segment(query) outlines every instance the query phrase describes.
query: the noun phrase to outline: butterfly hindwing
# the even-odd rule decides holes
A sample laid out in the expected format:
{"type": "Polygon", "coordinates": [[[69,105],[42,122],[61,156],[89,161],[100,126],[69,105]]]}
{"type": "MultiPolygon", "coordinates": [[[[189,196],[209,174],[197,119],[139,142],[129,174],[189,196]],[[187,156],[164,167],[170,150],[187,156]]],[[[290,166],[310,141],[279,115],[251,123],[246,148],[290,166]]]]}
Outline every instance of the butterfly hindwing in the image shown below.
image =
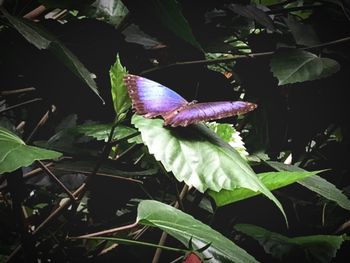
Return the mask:
{"type": "Polygon", "coordinates": [[[164,116],[165,114],[185,105],[188,103],[185,99],[174,91],[158,83],[145,78],[134,75],[129,74],[124,77],[124,81],[127,87],[129,95],[132,101],[132,106],[136,111],[139,115],[145,115],[145,117],[154,117],[159,115],[164,116]]]}
{"type": "Polygon", "coordinates": [[[201,121],[207,121],[229,117],[237,115],[243,114],[250,111],[256,109],[257,105],[253,103],[241,101],[223,101],[221,102],[213,102],[203,103],[189,104],[185,106],[181,109],[173,113],[169,114],[164,117],[165,121],[165,125],[170,125],[174,127],[179,126],[184,126],[201,121]]]}

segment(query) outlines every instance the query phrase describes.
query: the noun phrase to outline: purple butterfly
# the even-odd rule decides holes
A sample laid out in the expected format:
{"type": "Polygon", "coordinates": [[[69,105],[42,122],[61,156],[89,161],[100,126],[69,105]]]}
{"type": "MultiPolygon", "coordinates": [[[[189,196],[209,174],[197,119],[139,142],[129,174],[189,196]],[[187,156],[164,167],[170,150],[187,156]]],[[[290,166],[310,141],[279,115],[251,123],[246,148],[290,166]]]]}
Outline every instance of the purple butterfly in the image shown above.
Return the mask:
{"type": "Polygon", "coordinates": [[[206,121],[224,118],[245,113],[255,109],[257,105],[253,103],[241,101],[224,101],[218,102],[196,103],[196,101],[188,102],[181,96],[174,91],[158,83],[139,76],[129,74],[124,77],[124,82],[127,87],[129,95],[132,101],[132,106],[138,114],[142,115],[148,118],[152,118],[158,116],[162,116],[164,119],[164,125],[171,125],[172,127],[181,126],[185,126],[202,121],[206,121]]]}

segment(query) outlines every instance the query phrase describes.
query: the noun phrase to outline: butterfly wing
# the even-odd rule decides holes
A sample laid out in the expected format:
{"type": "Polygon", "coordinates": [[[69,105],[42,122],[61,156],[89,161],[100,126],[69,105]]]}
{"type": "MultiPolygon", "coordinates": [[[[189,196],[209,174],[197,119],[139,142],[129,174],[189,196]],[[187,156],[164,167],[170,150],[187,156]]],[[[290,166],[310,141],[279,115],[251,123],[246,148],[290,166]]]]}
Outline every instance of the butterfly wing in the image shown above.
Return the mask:
{"type": "Polygon", "coordinates": [[[222,102],[196,103],[187,105],[178,110],[168,114],[164,117],[165,121],[165,125],[170,125],[174,127],[179,126],[186,126],[190,124],[195,123],[202,121],[207,121],[229,117],[246,113],[250,111],[256,109],[257,105],[253,103],[241,101],[224,101],[222,102]]]}
{"type": "Polygon", "coordinates": [[[132,106],[138,114],[151,118],[159,115],[164,116],[168,113],[173,111],[180,107],[184,106],[188,103],[185,99],[174,91],[158,83],[145,78],[134,75],[129,74],[124,77],[124,82],[127,87],[129,95],[132,101],[132,106]]]}

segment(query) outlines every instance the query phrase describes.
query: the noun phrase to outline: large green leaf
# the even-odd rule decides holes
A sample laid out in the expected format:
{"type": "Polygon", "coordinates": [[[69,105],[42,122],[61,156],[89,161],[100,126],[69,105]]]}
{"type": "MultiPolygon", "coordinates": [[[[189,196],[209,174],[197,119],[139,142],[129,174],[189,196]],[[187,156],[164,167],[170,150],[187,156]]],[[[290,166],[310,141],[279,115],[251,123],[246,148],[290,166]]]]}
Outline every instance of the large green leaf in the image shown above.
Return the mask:
{"type": "Polygon", "coordinates": [[[198,49],[203,50],[193,34],[191,28],[188,23],[186,19],[183,15],[179,7],[178,3],[174,0],[150,0],[149,2],[155,15],[159,18],[163,25],[172,31],[176,35],[191,44],[198,49]]]}
{"type": "Polygon", "coordinates": [[[149,200],[143,200],[138,207],[138,211],[137,220],[139,224],[156,227],[161,229],[178,240],[182,243],[187,246],[190,238],[194,249],[199,249],[210,243],[210,247],[203,251],[203,253],[206,258],[211,258],[206,262],[235,262],[237,263],[258,262],[244,250],[236,245],[230,240],[218,232],[187,214],[175,208],[157,201],[149,200]]]}
{"type": "Polygon", "coordinates": [[[113,101],[114,108],[117,116],[117,121],[121,120],[124,118],[127,111],[130,107],[131,105],[131,101],[128,95],[127,89],[124,83],[123,78],[127,73],[127,70],[122,66],[120,62],[119,55],[118,55],[115,63],[111,68],[109,72],[110,74],[111,86],[111,90],[113,101]]]}
{"type": "Polygon", "coordinates": [[[312,53],[306,51],[298,50],[292,50],[279,51],[272,57],[271,64],[271,69],[274,76],[279,80],[278,85],[282,85],[313,80],[327,77],[333,74],[339,70],[340,66],[338,62],[332,59],[319,57],[312,53]]]}
{"type": "Polygon", "coordinates": [[[288,262],[298,262],[326,263],[331,262],[332,258],[336,256],[337,251],[346,239],[346,236],[324,235],[319,235],[305,236],[290,238],[267,230],[258,226],[243,224],[237,224],[234,229],[242,232],[258,241],[263,247],[266,252],[282,261],[288,259],[288,262]]]}
{"type": "MultiPolygon", "coordinates": [[[[318,173],[318,171],[308,172],[307,171],[291,172],[283,171],[285,172],[270,172],[262,173],[258,174],[258,177],[269,190],[274,190],[291,184],[297,181],[318,173]]],[[[228,190],[222,190],[219,192],[209,191],[209,195],[213,198],[218,206],[222,206],[260,194],[249,189],[244,188],[241,188],[230,191],[228,190]]]]}
{"type": "Polygon", "coordinates": [[[218,192],[223,189],[232,190],[239,188],[246,188],[256,192],[261,192],[273,201],[284,214],[283,208],[279,202],[258,178],[244,159],[235,150],[222,140],[212,131],[203,124],[198,124],[187,127],[169,128],[163,127],[163,121],[160,119],[148,119],[134,114],[132,122],[141,133],[142,140],[148,148],[150,153],[154,155],[157,160],[161,161],[167,171],[172,171],[178,181],[183,181],[188,185],[190,185],[203,192],[208,189],[218,192]]]}
{"type": "Polygon", "coordinates": [[[27,20],[20,18],[12,16],[7,12],[4,8],[0,7],[0,10],[17,31],[29,42],[35,46],[39,49],[48,49],[60,60],[78,77],[87,84],[94,93],[104,102],[104,100],[100,97],[97,86],[94,79],[95,77],[80,61],[73,53],[69,50],[54,36],[42,28],[35,24],[27,20]]]}
{"type": "MultiPolygon", "coordinates": [[[[335,202],[340,206],[345,209],[350,210],[350,201],[347,196],[342,193],[336,186],[321,177],[315,175],[298,181],[298,183],[324,197],[335,202]]],[[[292,165],[287,165],[279,162],[267,161],[270,166],[279,171],[306,171],[299,167],[292,165]]]]}
{"type": "Polygon", "coordinates": [[[37,160],[50,159],[58,158],[62,155],[61,153],[32,146],[27,145],[17,136],[11,132],[4,128],[0,127],[0,174],[13,171],[21,167],[28,166],[37,160]]]}

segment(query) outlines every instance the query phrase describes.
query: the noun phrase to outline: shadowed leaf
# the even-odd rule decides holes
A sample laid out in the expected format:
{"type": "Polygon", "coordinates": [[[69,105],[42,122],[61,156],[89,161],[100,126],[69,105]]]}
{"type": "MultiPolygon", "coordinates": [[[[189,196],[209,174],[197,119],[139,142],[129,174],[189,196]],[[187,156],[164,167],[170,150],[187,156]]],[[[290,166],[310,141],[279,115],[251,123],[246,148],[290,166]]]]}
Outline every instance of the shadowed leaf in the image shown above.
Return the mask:
{"type": "Polygon", "coordinates": [[[319,57],[312,53],[306,51],[298,50],[287,50],[278,52],[272,57],[271,64],[271,70],[273,74],[278,80],[278,85],[282,85],[294,83],[314,80],[327,77],[337,72],[341,68],[338,62],[332,59],[319,57]]]}

